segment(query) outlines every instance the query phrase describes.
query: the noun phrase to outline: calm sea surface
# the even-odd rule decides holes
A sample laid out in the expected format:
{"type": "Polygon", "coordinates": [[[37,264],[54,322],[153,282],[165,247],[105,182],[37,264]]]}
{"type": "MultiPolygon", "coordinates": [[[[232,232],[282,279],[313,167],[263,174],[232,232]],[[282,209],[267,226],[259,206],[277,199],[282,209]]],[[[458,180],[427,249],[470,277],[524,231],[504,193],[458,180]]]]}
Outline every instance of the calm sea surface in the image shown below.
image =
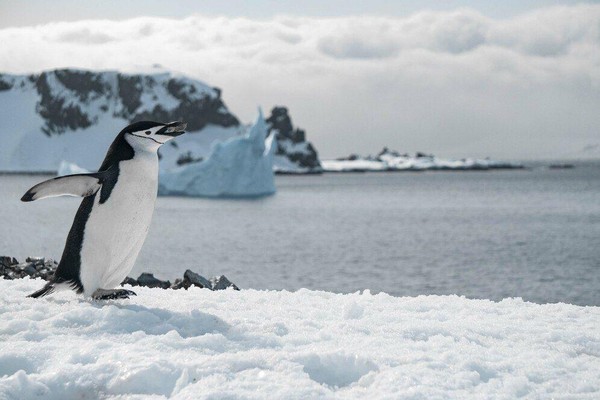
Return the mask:
{"type": "MultiPolygon", "coordinates": [[[[571,170],[550,170],[543,168],[519,171],[338,174],[276,178],[278,193],[272,197],[256,200],[220,200],[159,197],[149,236],[131,275],[135,277],[143,271],[153,272],[160,278],[173,280],[189,268],[206,276],[224,274],[242,288],[295,290],[302,287],[339,292],[351,292],[364,289],[396,295],[454,294],[497,300],[507,297],[517,297],[536,302],[565,302],[583,305],[600,305],[600,163],[588,163],[571,170]]],[[[27,188],[47,177],[0,175],[0,253],[21,259],[30,254],[59,258],[79,200],[74,198],[57,198],[25,204],[18,201],[27,188]]]]}

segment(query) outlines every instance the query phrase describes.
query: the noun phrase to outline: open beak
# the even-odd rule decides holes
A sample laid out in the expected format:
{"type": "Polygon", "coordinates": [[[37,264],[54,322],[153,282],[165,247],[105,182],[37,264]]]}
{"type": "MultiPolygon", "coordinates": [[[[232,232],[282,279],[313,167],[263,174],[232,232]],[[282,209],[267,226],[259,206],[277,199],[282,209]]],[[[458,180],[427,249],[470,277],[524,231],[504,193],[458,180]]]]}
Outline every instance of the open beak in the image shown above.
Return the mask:
{"type": "Polygon", "coordinates": [[[184,133],[187,126],[187,124],[181,121],[175,121],[167,124],[157,133],[161,135],[176,137],[184,133]]]}

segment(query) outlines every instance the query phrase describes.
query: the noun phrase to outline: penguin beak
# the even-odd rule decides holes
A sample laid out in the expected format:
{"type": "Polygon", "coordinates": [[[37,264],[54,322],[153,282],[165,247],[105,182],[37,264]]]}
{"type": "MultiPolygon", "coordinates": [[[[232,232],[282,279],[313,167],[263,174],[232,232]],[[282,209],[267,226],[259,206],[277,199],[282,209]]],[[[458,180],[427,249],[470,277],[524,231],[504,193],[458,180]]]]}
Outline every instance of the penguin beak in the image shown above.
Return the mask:
{"type": "Polygon", "coordinates": [[[181,121],[176,121],[166,124],[157,134],[174,137],[178,136],[184,133],[187,126],[187,124],[181,121]]]}

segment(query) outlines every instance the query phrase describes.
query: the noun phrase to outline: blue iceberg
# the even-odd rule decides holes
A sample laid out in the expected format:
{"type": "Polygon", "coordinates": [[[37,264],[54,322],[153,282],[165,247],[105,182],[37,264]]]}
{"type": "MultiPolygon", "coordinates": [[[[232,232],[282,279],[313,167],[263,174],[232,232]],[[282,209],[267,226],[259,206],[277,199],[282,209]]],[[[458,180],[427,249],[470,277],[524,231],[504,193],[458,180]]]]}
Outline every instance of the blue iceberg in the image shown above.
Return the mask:
{"type": "Polygon", "coordinates": [[[231,138],[223,142],[217,143],[206,160],[160,172],[159,181],[159,195],[168,195],[202,197],[259,197],[275,194],[273,166],[274,152],[276,148],[273,134],[267,138],[268,128],[260,109],[259,115],[255,123],[245,135],[231,138]]]}

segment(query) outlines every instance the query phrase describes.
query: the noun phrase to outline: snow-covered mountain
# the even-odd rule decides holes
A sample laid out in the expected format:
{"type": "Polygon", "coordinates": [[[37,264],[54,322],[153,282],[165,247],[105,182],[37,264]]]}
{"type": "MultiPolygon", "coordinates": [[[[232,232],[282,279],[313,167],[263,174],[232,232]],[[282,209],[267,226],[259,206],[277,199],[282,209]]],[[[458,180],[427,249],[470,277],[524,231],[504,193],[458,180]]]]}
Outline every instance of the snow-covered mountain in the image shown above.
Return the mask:
{"type": "MultiPolygon", "coordinates": [[[[208,157],[214,144],[246,134],[249,127],[241,125],[237,117],[229,111],[221,97],[221,90],[196,80],[162,71],[146,74],[127,74],[114,71],[92,71],[72,69],[56,69],[28,75],[0,74],[0,171],[35,171],[56,172],[63,160],[89,170],[97,170],[107,149],[117,133],[131,122],[147,119],[162,121],[184,120],[188,125],[188,134],[171,141],[160,150],[162,171],[187,164],[203,161],[208,157]]],[[[317,153],[312,144],[306,141],[304,131],[293,127],[288,111],[285,107],[274,107],[267,121],[269,132],[276,140],[275,171],[285,173],[317,173],[322,171],[317,153]]]]}
{"type": "Polygon", "coordinates": [[[298,128],[294,129],[291,118],[286,107],[279,106],[272,109],[271,114],[267,119],[269,126],[269,132],[275,136],[277,142],[277,148],[274,160],[274,168],[276,173],[288,173],[292,174],[305,173],[320,173],[323,171],[316,151],[313,145],[306,140],[305,131],[298,128]]]}
{"type": "Polygon", "coordinates": [[[162,121],[185,120],[191,133],[182,147],[176,141],[171,147],[176,150],[166,151],[168,156],[164,164],[176,165],[189,154],[185,144],[194,142],[196,147],[210,147],[211,140],[222,139],[238,134],[241,128],[238,120],[227,108],[221,98],[221,91],[198,81],[164,72],[149,74],[125,74],[113,71],[96,72],[70,69],[62,69],[27,75],[14,75],[0,74],[0,135],[2,142],[0,153],[0,171],[56,171],[61,161],[66,160],[92,170],[97,168],[115,135],[126,125],[136,120],[151,119],[162,121]]]}

